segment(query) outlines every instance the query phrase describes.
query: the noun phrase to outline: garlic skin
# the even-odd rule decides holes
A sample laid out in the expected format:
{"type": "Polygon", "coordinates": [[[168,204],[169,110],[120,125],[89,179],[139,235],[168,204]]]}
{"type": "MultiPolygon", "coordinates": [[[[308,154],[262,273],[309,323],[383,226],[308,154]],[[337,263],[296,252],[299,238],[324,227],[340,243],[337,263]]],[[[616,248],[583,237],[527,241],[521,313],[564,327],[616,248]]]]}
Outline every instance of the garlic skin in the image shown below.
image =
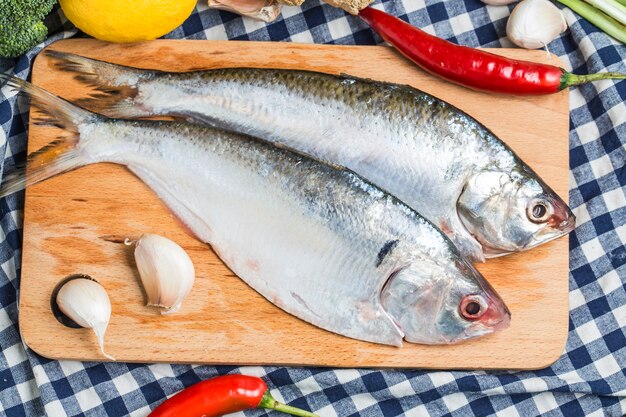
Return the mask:
{"type": "Polygon", "coordinates": [[[353,15],[358,15],[359,11],[364,8],[371,4],[375,0],[323,0],[327,3],[332,6],[340,8],[353,15]]]}
{"type": "Polygon", "coordinates": [[[519,1],[517,0],[480,0],[484,3],[488,5],[499,6],[507,5],[519,1]]]}
{"type": "Polygon", "coordinates": [[[275,20],[280,14],[283,5],[275,0],[208,0],[208,7],[231,12],[269,23],[275,20]]]}
{"type": "Polygon", "coordinates": [[[136,263],[147,298],[147,305],[165,309],[162,314],[173,313],[179,309],[185,297],[189,294],[195,280],[195,269],[189,256],[178,244],[164,237],[153,234],[144,234],[137,240],[134,254],[136,263]]]}
{"type": "Polygon", "coordinates": [[[104,335],[110,320],[111,312],[111,306],[110,301],[105,289],[101,285],[94,281],[86,278],[77,278],[69,281],[63,285],[57,294],[56,301],[59,308],[62,312],[82,327],[92,329],[97,337],[102,354],[109,359],[114,360],[116,359],[104,351],[104,335]]]}
{"type": "Polygon", "coordinates": [[[513,10],[508,20],[506,30],[508,38],[515,44],[523,48],[530,49],[536,49],[544,47],[567,29],[567,24],[563,14],[555,5],[548,0],[522,0],[513,10]]]}
{"type": "Polygon", "coordinates": [[[299,6],[303,4],[304,2],[304,0],[278,0],[279,2],[288,6],[299,6]]]}

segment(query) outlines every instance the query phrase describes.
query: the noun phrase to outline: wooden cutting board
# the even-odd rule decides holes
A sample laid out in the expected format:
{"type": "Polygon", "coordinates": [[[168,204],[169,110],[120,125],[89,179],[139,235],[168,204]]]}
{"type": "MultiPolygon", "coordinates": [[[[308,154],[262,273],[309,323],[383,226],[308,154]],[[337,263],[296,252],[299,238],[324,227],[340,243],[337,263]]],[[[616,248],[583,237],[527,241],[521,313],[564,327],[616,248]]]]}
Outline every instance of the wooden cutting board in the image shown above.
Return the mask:
{"type": "MultiPolygon", "coordinates": [[[[528,252],[489,261],[477,266],[502,296],[512,312],[512,324],[506,331],[454,346],[422,346],[408,343],[399,348],[357,341],[319,329],[288,314],[268,302],[230,272],[209,247],[188,235],[169,211],[149,189],[121,166],[100,163],[57,177],[26,190],[23,257],[19,320],[23,340],[36,352],[48,358],[103,361],[91,330],[64,327],[52,314],[50,299],[54,289],[68,274],[89,274],[107,289],[112,303],[112,317],[106,336],[106,350],[120,361],[184,363],[314,365],[341,367],[380,367],[502,369],[530,369],[546,367],[555,361],[564,350],[568,327],[568,241],[566,237],[528,252]],[[164,316],[146,306],[130,248],[122,243],[126,237],[136,237],[144,232],[158,233],[176,241],[188,251],[198,271],[195,286],[178,314],[164,316]]],[[[568,196],[568,91],[547,97],[519,98],[478,93],[440,81],[414,67],[388,47],[302,45],[287,43],[164,40],[128,45],[110,44],[88,39],[57,41],[50,48],[121,64],[171,71],[180,71],[239,66],[305,69],[410,84],[448,101],[477,118],[496,133],[553,187],[562,197],[568,196]]],[[[35,62],[32,82],[69,100],[87,96],[89,89],[54,67],[42,53],[35,62]]],[[[59,131],[54,128],[30,124],[29,148],[31,152],[53,140],[59,131]]],[[[493,51],[512,57],[559,64],[558,59],[539,51],[497,49],[493,51]]]]}

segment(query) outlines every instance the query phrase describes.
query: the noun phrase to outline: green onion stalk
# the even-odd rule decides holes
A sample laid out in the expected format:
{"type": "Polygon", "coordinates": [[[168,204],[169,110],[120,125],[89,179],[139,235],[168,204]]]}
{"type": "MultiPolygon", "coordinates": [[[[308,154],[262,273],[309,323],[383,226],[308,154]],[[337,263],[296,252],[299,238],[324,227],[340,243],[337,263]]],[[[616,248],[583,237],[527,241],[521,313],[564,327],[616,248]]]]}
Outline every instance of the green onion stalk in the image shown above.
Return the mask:
{"type": "Polygon", "coordinates": [[[624,6],[626,6],[626,0],[616,0],[618,3],[624,6]]]}
{"type": "MultiPolygon", "coordinates": [[[[573,10],[575,12],[602,30],[622,43],[626,44],[626,26],[614,18],[608,15],[587,2],[580,0],[557,0],[557,1],[573,10]]],[[[622,2],[626,3],[626,0],[589,0],[600,3],[610,3],[613,7],[620,6],[622,2]]]]}
{"type": "Polygon", "coordinates": [[[623,25],[626,25],[626,6],[623,5],[617,2],[617,0],[585,0],[585,1],[613,18],[623,25]]]}

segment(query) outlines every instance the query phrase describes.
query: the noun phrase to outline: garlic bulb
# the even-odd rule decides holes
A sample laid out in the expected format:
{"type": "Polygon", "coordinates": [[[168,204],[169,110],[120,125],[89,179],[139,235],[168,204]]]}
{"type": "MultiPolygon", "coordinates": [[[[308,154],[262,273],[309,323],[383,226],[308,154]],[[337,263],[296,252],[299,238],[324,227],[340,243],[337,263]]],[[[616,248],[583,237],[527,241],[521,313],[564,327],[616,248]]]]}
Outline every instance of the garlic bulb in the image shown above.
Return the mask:
{"type": "Polygon", "coordinates": [[[484,3],[490,5],[498,6],[507,5],[515,2],[519,0],[480,0],[484,3]]]}
{"type": "Polygon", "coordinates": [[[91,328],[97,337],[101,352],[106,357],[112,360],[116,360],[104,351],[104,335],[110,319],[111,313],[111,304],[105,289],[95,281],[85,278],[77,278],[69,281],[63,285],[57,294],[56,301],[60,310],[79,325],[85,328],[91,328]]]}
{"type": "Polygon", "coordinates": [[[506,32],[509,38],[514,44],[527,49],[534,49],[545,47],[560,34],[567,29],[567,24],[561,11],[552,3],[548,0],[524,0],[513,9],[507,24],[506,32]]]}
{"type": "Polygon", "coordinates": [[[275,20],[281,14],[282,4],[274,0],[208,0],[208,4],[209,8],[213,8],[231,12],[269,23],[275,20]]]}
{"type": "Polygon", "coordinates": [[[162,314],[172,313],[178,310],[183,300],[191,290],[195,279],[195,272],[193,264],[187,253],[176,243],[164,237],[153,234],[143,234],[136,243],[134,254],[137,266],[147,297],[147,305],[165,309],[162,314]]]}

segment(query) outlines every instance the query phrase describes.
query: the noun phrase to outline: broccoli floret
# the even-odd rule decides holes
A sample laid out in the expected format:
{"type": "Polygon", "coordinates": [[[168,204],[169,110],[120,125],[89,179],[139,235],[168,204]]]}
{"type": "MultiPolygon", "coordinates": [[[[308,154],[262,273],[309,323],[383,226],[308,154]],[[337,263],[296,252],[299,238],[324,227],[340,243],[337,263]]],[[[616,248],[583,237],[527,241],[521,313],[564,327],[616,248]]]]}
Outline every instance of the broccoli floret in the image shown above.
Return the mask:
{"type": "Polygon", "coordinates": [[[47,28],[42,22],[45,17],[52,9],[57,0],[0,0],[0,57],[16,57],[26,52],[38,43],[42,42],[45,38],[47,34],[47,28]]]}

